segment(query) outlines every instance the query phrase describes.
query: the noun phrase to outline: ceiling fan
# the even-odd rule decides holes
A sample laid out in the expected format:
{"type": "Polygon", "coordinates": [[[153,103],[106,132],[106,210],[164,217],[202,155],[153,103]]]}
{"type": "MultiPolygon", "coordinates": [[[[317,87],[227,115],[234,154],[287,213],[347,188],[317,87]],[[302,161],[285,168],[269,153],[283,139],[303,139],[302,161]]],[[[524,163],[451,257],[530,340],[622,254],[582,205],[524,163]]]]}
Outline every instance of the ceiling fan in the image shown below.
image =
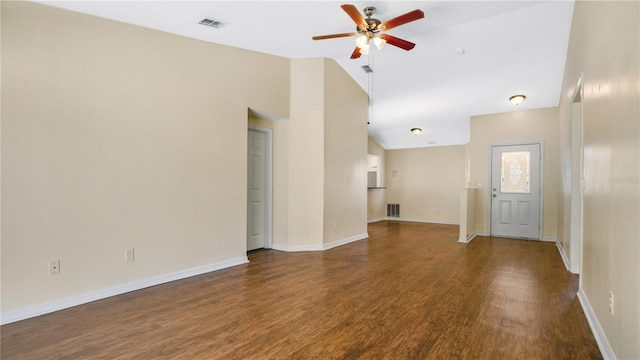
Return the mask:
{"type": "Polygon", "coordinates": [[[365,7],[363,10],[366,19],[362,16],[354,5],[345,4],[340,7],[350,16],[357,26],[356,32],[316,36],[312,37],[313,40],[318,40],[354,36],[358,36],[356,39],[356,47],[350,58],[353,59],[359,58],[362,54],[369,54],[369,46],[372,41],[379,50],[387,43],[408,51],[414,48],[415,44],[382,32],[407,23],[424,18],[424,14],[422,10],[417,9],[384,22],[371,17],[375,11],[375,7],[365,7]]]}

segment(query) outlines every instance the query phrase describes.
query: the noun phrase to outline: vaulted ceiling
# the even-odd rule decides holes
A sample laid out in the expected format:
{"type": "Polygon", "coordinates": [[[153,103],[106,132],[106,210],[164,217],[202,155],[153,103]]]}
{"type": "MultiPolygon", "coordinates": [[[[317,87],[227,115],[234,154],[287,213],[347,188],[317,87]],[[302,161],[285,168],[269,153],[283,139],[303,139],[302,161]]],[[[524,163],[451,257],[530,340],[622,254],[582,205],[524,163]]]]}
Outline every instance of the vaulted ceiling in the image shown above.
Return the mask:
{"type": "Polygon", "coordinates": [[[391,29],[387,33],[417,44],[413,50],[407,51],[388,45],[379,50],[372,46],[370,54],[354,60],[349,58],[354,48],[355,37],[349,37],[314,41],[311,36],[339,33],[353,32],[357,29],[352,19],[339,7],[346,2],[324,1],[37,1],[49,5],[207,41],[290,58],[324,57],[335,59],[371,97],[369,133],[385,149],[394,149],[463,144],[469,141],[469,116],[520,110],[558,106],[573,10],[573,1],[552,1],[363,1],[349,2],[361,10],[368,6],[376,6],[375,18],[385,21],[415,9],[425,12],[425,18],[391,29]],[[198,24],[203,18],[213,18],[226,23],[220,29],[198,24]],[[507,100],[513,94],[524,94],[528,97],[524,103],[516,107],[507,100]],[[410,128],[419,127],[424,131],[418,135],[410,134],[410,128]],[[369,75],[363,71],[362,65],[368,65],[374,70],[369,75]]]}

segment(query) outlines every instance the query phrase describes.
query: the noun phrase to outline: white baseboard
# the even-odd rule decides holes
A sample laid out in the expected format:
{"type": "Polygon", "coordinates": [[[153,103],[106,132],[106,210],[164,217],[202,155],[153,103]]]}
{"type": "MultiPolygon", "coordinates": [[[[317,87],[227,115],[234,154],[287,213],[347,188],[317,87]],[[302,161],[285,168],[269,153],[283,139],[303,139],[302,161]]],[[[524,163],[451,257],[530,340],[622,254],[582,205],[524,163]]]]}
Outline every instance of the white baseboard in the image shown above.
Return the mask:
{"type": "Polygon", "coordinates": [[[79,305],[145,288],[210,272],[243,264],[248,263],[248,258],[246,256],[172,273],[154,277],[91,292],[45,303],[6,312],[1,314],[0,324],[6,324],[38,316],[79,305]]]}
{"type": "Polygon", "coordinates": [[[347,238],[335,241],[321,245],[292,245],[272,244],[272,249],[281,251],[290,252],[315,251],[322,251],[326,250],[343,245],[360,240],[368,238],[368,233],[364,233],[347,238]]]}
{"type": "Polygon", "coordinates": [[[570,271],[569,261],[564,251],[564,249],[559,241],[560,240],[556,240],[556,246],[567,271],[570,271]]]}
{"type": "Polygon", "coordinates": [[[288,252],[292,252],[313,251],[320,251],[324,250],[322,245],[288,245],[276,244],[272,244],[272,245],[271,249],[276,250],[288,252]]]}
{"type": "Polygon", "coordinates": [[[601,327],[586,295],[581,288],[577,294],[580,303],[587,319],[600,351],[602,355],[605,360],[617,360],[616,356],[607,339],[603,329],[601,327]]]}
{"type": "Polygon", "coordinates": [[[542,237],[541,241],[548,242],[558,243],[559,240],[557,238],[553,237],[543,236],[543,239],[542,237]]]}
{"type": "Polygon", "coordinates": [[[400,221],[412,222],[427,223],[439,224],[450,225],[459,225],[459,223],[455,222],[448,222],[433,220],[429,220],[414,218],[407,218],[387,217],[383,220],[400,221]]]}
{"type": "Polygon", "coordinates": [[[372,223],[386,220],[386,218],[382,217],[378,218],[373,218],[368,220],[367,223],[372,223]]]}
{"type": "Polygon", "coordinates": [[[566,254],[562,245],[558,239],[555,239],[555,244],[558,249],[559,252],[562,260],[565,266],[566,270],[574,274],[579,274],[580,272],[578,267],[576,266],[571,266],[569,259],[566,254]]]}
{"type": "Polygon", "coordinates": [[[458,242],[463,243],[468,243],[475,238],[478,234],[479,233],[472,233],[465,238],[461,237],[459,238],[458,242]]]}
{"type": "Polygon", "coordinates": [[[323,250],[327,250],[336,247],[343,245],[360,240],[368,238],[368,233],[364,233],[362,234],[356,235],[348,238],[328,243],[324,244],[323,246],[323,250]]]}

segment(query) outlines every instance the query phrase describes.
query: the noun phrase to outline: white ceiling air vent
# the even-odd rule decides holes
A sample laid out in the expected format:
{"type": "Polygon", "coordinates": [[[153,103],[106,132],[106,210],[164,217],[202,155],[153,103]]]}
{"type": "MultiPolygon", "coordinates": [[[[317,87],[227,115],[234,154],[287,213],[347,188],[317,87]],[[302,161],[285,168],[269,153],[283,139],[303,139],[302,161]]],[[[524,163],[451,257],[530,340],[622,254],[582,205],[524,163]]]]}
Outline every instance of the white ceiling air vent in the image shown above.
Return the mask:
{"type": "Polygon", "coordinates": [[[373,71],[369,65],[363,65],[362,67],[366,74],[367,73],[372,73],[373,71]]]}
{"type": "Polygon", "coordinates": [[[212,18],[205,18],[199,22],[199,24],[215,28],[220,28],[225,25],[227,24],[219,20],[212,18]]]}

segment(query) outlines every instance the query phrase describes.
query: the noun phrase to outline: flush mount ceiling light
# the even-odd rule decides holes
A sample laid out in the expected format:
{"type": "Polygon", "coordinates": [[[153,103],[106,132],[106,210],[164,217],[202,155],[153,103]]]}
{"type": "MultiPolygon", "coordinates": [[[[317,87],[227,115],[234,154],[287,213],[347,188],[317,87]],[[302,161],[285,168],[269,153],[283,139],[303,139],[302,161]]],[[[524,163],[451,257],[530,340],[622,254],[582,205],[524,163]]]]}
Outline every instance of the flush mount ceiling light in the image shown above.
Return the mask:
{"type": "Polygon", "coordinates": [[[413,128],[410,130],[412,134],[417,135],[421,133],[422,131],[422,129],[420,128],[413,128]]]}
{"type": "Polygon", "coordinates": [[[519,105],[525,101],[526,97],[525,95],[514,95],[509,98],[509,100],[510,102],[515,105],[519,105]]]}

